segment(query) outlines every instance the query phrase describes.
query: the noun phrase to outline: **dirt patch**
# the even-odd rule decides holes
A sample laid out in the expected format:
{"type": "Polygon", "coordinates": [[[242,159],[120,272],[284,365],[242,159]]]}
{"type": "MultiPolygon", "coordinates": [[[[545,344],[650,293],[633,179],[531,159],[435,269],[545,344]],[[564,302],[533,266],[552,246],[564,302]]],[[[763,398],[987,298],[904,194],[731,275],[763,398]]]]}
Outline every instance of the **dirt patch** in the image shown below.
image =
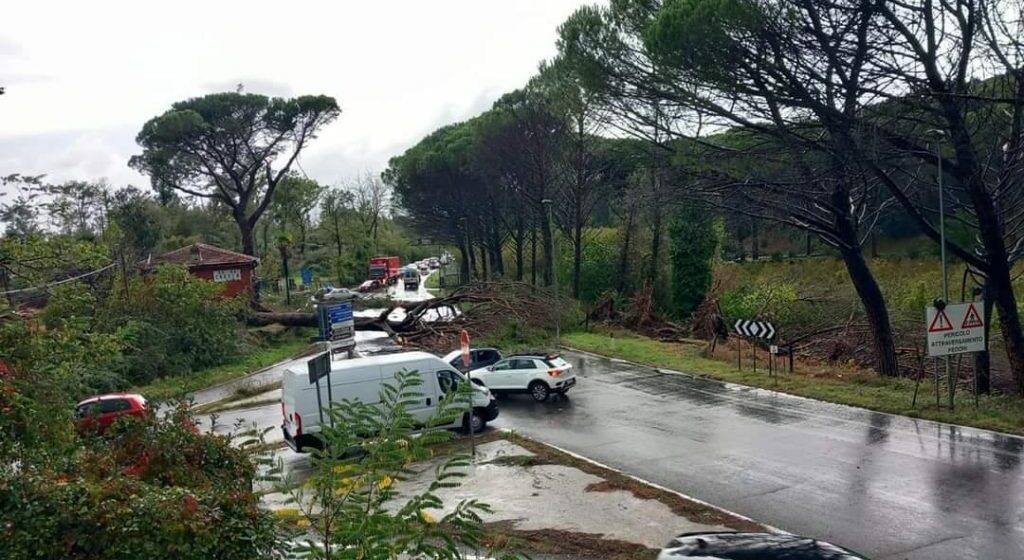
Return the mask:
{"type": "MultiPolygon", "coordinates": [[[[439,444],[430,447],[433,456],[437,457],[447,455],[453,453],[470,453],[470,440],[468,436],[460,433],[449,440],[439,444]]],[[[475,445],[480,445],[502,439],[508,439],[506,433],[495,430],[481,434],[476,434],[475,439],[475,445]]]]}
{"type": "Polygon", "coordinates": [[[561,554],[608,560],[648,560],[656,558],[659,551],[641,545],[613,539],[605,539],[601,534],[581,533],[548,529],[538,530],[515,530],[512,520],[485,524],[485,535],[482,543],[490,549],[504,550],[540,554],[561,554]]]}
{"type": "Polygon", "coordinates": [[[283,382],[279,381],[263,384],[246,384],[241,386],[236,389],[233,395],[233,399],[243,399],[259,395],[267,392],[276,390],[281,388],[283,382]]]}
{"type": "Polygon", "coordinates": [[[549,459],[541,456],[517,455],[499,456],[485,464],[490,464],[502,466],[521,467],[529,467],[541,465],[554,464],[549,459]]]}
{"type": "Polygon", "coordinates": [[[643,483],[633,478],[562,452],[539,442],[519,436],[508,436],[509,441],[536,454],[536,459],[552,464],[569,466],[604,479],[604,481],[589,485],[586,491],[599,492],[604,491],[623,490],[631,493],[637,498],[655,500],[667,506],[676,514],[696,522],[709,525],[722,525],[738,531],[764,531],[764,527],[757,523],[731,515],[725,512],[701,503],[690,500],[672,492],[665,491],[643,483]]]}
{"type": "Polygon", "coordinates": [[[221,411],[261,406],[280,401],[278,397],[256,400],[248,400],[255,397],[281,388],[281,381],[262,384],[245,384],[237,388],[231,396],[220,400],[196,406],[193,411],[200,414],[207,414],[221,411]]]}

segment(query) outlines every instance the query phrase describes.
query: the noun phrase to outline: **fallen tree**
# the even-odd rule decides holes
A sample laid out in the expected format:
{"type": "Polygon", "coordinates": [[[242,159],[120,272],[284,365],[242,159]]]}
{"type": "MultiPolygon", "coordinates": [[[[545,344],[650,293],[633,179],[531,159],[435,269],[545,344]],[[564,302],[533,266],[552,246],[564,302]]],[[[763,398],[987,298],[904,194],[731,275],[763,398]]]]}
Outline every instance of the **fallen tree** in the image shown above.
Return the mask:
{"type": "MultiPolygon", "coordinates": [[[[519,282],[475,282],[461,287],[445,297],[404,304],[394,303],[374,317],[355,317],[356,331],[384,331],[401,344],[434,349],[450,348],[457,344],[458,334],[464,328],[475,338],[495,333],[510,323],[539,328],[553,328],[558,312],[548,291],[519,282]]],[[[316,315],[311,312],[271,312],[255,311],[248,316],[247,321],[250,325],[263,326],[276,323],[288,326],[317,327],[316,315]]]]}

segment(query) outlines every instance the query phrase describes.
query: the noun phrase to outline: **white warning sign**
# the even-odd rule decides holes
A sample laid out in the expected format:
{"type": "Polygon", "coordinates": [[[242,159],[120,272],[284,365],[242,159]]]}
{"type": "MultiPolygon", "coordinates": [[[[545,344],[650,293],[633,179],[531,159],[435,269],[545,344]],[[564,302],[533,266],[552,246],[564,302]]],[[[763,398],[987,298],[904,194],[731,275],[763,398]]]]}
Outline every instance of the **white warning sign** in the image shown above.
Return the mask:
{"type": "Polygon", "coordinates": [[[940,310],[932,306],[926,307],[926,318],[928,353],[930,357],[981,351],[985,351],[985,340],[984,325],[982,317],[974,303],[948,304],[944,309],[940,310]]]}

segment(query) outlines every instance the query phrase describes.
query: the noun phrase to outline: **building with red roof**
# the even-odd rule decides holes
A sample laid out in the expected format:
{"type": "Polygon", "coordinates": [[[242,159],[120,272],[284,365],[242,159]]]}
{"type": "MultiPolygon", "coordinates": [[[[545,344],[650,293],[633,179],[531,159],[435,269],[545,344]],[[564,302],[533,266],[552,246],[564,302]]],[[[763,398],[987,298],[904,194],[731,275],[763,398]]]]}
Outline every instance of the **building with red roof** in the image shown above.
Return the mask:
{"type": "Polygon", "coordinates": [[[241,253],[202,243],[194,244],[156,256],[152,256],[143,263],[143,269],[151,269],[164,264],[175,264],[185,266],[192,275],[212,282],[224,284],[224,296],[232,297],[244,292],[251,295],[253,288],[254,270],[259,262],[258,258],[241,253]]]}

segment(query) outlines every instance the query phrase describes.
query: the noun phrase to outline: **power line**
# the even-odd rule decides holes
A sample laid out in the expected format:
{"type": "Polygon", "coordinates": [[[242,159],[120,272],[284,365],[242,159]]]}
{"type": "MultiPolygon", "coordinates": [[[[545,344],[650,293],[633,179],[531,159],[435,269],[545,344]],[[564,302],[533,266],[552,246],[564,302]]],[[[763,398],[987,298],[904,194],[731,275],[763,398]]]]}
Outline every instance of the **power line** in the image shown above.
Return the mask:
{"type": "Polygon", "coordinates": [[[43,290],[55,286],[81,279],[93,275],[98,274],[115,266],[116,263],[112,263],[99,269],[85,273],[76,276],[40,286],[24,288],[2,292],[0,294],[6,295],[26,292],[43,290]]]}

